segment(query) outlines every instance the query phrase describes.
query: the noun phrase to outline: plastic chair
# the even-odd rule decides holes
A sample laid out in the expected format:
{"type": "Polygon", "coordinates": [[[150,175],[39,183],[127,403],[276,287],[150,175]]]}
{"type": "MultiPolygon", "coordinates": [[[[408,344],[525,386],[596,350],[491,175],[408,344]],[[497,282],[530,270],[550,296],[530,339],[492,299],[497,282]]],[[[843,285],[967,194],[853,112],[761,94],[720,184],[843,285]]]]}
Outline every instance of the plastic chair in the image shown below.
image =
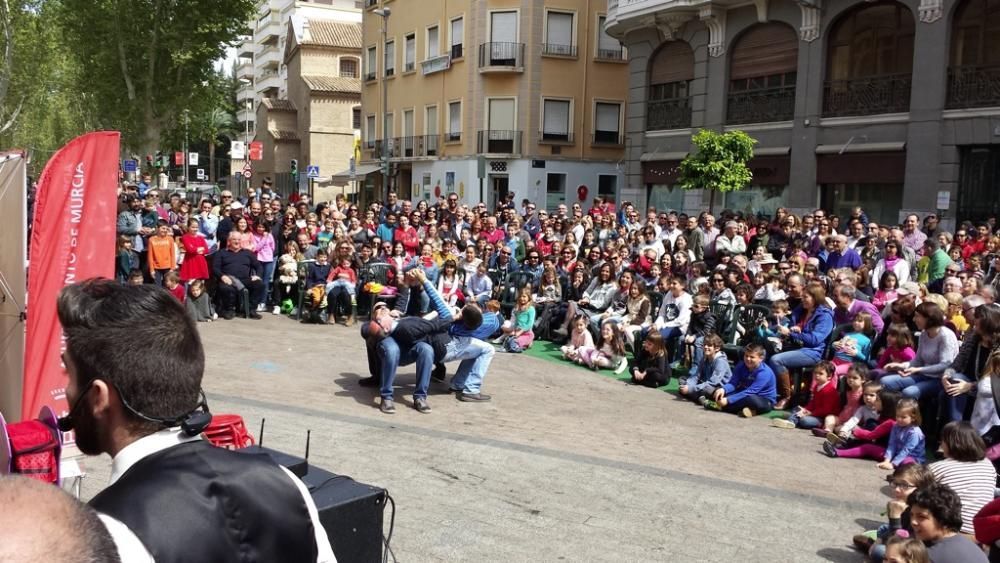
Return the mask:
{"type": "Polygon", "coordinates": [[[770,314],[770,309],[760,305],[740,305],[735,308],[732,320],[729,324],[728,331],[720,334],[724,342],[723,350],[732,361],[739,361],[742,349],[747,345],[758,340],[756,329],[763,320],[767,319],[770,314]]]}
{"type": "Polygon", "coordinates": [[[530,286],[534,283],[534,275],[529,272],[518,271],[509,273],[506,280],[506,284],[503,286],[501,294],[501,310],[505,316],[509,314],[516,305],[517,294],[522,288],[530,286]]]}
{"type": "Polygon", "coordinates": [[[203,431],[204,438],[215,446],[230,449],[241,449],[255,444],[253,437],[248,433],[243,420],[239,415],[229,414],[217,414],[212,417],[211,423],[203,431]]]}

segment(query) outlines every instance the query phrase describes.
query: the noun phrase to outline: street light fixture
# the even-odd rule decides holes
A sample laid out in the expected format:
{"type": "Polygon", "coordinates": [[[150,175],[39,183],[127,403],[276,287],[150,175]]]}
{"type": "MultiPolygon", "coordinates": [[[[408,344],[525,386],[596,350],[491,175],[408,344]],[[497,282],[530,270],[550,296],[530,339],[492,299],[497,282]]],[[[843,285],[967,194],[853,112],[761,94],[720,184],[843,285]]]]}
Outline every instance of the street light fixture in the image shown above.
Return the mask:
{"type": "Polygon", "coordinates": [[[385,73],[385,53],[387,37],[387,23],[388,19],[391,14],[391,8],[384,7],[373,11],[374,14],[382,18],[381,36],[382,42],[382,46],[383,70],[381,78],[383,125],[383,141],[381,145],[380,156],[385,192],[384,197],[384,201],[388,201],[389,185],[389,154],[388,150],[389,140],[387,136],[388,130],[387,83],[385,73]]]}
{"type": "MultiPolygon", "coordinates": [[[[253,108],[253,103],[252,99],[253,93],[252,85],[253,81],[245,78],[240,78],[239,80],[245,87],[248,91],[249,94],[246,99],[245,106],[247,113],[244,120],[245,124],[244,163],[244,167],[249,161],[249,114],[253,108]]],[[[250,184],[250,180],[246,179],[248,191],[250,184]]]]}

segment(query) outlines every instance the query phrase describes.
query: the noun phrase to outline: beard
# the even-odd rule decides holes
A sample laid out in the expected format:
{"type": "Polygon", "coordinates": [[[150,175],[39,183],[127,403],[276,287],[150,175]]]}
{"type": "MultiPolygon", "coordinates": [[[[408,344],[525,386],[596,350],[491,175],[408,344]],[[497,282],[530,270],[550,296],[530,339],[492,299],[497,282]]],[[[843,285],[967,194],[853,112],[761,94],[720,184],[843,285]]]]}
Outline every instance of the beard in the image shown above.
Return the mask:
{"type": "Polygon", "coordinates": [[[93,456],[99,455],[104,452],[100,447],[99,430],[97,422],[92,415],[87,409],[80,409],[78,415],[74,416],[74,430],[76,445],[82,453],[93,456]]]}

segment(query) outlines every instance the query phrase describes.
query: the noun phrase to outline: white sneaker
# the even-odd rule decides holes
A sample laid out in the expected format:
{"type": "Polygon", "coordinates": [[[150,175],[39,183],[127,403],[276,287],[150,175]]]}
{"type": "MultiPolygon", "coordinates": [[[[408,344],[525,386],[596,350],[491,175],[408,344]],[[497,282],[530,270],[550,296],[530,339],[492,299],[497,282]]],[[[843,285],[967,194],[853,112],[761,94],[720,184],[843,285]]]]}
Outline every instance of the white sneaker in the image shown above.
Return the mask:
{"type": "Polygon", "coordinates": [[[787,429],[792,429],[796,428],[796,424],[791,421],[784,419],[774,419],[770,422],[772,427],[787,429]]]}
{"type": "Polygon", "coordinates": [[[614,373],[618,375],[622,374],[628,367],[628,361],[624,356],[616,367],[614,373]]]}
{"type": "Polygon", "coordinates": [[[265,312],[266,310],[266,305],[262,303],[260,303],[257,308],[257,312],[265,312]]]}
{"type": "Polygon", "coordinates": [[[218,319],[218,315],[217,313],[213,313],[211,318],[213,319],[211,320],[216,320],[218,319]]]}
{"type": "Polygon", "coordinates": [[[275,315],[279,315],[281,311],[280,306],[274,306],[272,310],[272,314],[275,315]]]}

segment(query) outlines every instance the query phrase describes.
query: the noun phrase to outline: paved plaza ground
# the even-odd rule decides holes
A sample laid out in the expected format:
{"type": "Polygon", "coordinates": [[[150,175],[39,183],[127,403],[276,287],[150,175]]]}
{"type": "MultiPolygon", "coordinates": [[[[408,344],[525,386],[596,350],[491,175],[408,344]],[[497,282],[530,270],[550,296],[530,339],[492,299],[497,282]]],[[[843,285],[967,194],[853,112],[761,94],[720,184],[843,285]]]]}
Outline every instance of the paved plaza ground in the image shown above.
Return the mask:
{"type": "MultiPolygon", "coordinates": [[[[310,464],[388,489],[398,506],[392,547],[398,561],[687,561],[750,562],[861,561],[849,546],[851,535],[875,526],[886,501],[884,475],[871,461],[830,460],[821,454],[820,441],[807,432],[772,429],[765,418],[747,420],[698,408],[663,392],[630,386],[576,367],[522,355],[498,353],[483,387],[494,399],[488,404],[461,403],[435,382],[429,400],[434,412],[424,415],[410,408],[414,366],[400,369],[396,415],[380,414],[375,390],[359,387],[356,380],[368,372],[364,349],[357,327],[306,325],[269,315],[262,321],[238,320],[200,325],[208,357],[204,384],[213,412],[241,414],[254,435],[266,416],[265,446],[297,454],[304,452],[306,428],[312,431],[310,464]]],[[[92,497],[107,481],[109,458],[85,460],[84,498],[92,497]]]]}

